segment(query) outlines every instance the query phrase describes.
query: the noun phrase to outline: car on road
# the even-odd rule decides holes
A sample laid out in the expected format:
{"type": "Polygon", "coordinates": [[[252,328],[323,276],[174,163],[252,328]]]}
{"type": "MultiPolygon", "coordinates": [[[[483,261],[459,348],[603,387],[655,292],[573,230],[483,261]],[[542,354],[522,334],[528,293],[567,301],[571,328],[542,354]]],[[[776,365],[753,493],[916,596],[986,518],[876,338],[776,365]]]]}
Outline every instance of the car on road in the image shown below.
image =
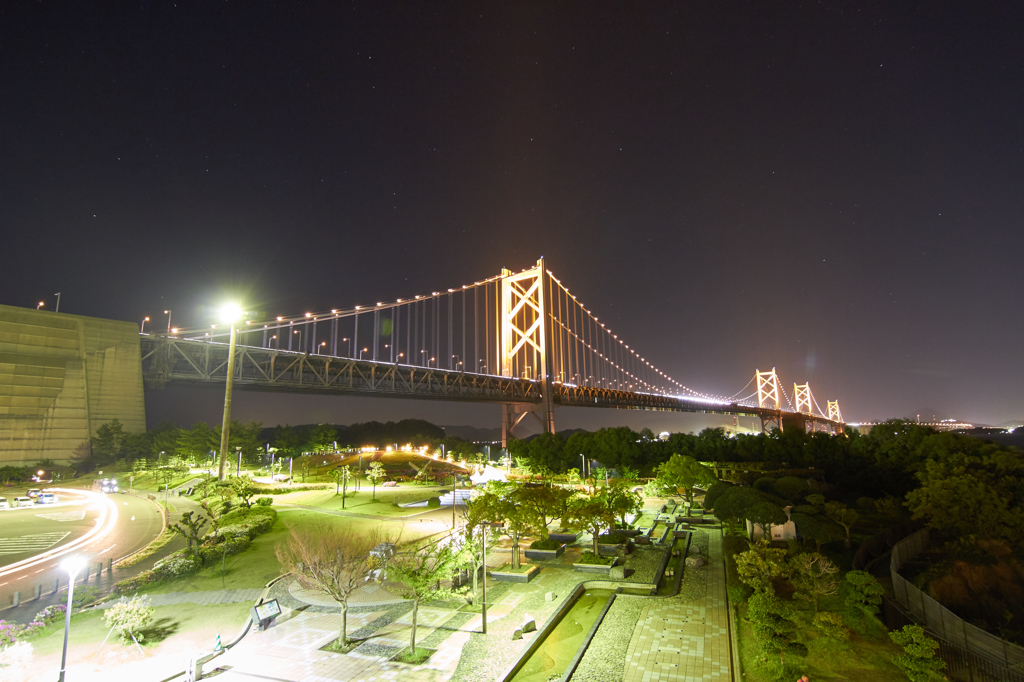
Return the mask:
{"type": "Polygon", "coordinates": [[[42,492],[37,496],[36,501],[37,504],[54,504],[58,501],[56,495],[51,492],[42,492]]]}
{"type": "Polygon", "coordinates": [[[26,494],[30,498],[35,498],[41,493],[41,489],[29,489],[26,494]]]}
{"type": "Polygon", "coordinates": [[[115,479],[106,479],[106,478],[101,481],[100,488],[102,493],[115,493],[119,490],[117,482],[115,479]]]}
{"type": "Polygon", "coordinates": [[[34,506],[34,500],[30,497],[24,496],[14,497],[13,504],[14,507],[27,507],[34,506]]]}
{"type": "Polygon", "coordinates": [[[10,504],[6,497],[0,497],[0,509],[5,509],[10,508],[10,504]]]}

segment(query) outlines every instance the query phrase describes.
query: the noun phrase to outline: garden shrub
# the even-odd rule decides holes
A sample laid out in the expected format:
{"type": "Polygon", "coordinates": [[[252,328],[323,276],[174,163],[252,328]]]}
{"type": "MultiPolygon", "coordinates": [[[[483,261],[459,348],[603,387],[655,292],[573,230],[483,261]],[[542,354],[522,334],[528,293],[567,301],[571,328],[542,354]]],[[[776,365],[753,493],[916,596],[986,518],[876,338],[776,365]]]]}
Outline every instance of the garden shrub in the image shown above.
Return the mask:
{"type": "Polygon", "coordinates": [[[256,493],[263,495],[280,495],[295,492],[310,491],[327,490],[333,488],[334,484],[314,484],[287,486],[267,486],[257,484],[255,487],[256,493]]]}
{"type": "Polygon", "coordinates": [[[613,557],[607,557],[596,555],[589,551],[584,551],[579,560],[575,563],[591,565],[609,565],[616,559],[613,557]]]}
{"type": "Polygon", "coordinates": [[[112,588],[112,594],[123,595],[130,593],[137,592],[140,588],[149,583],[156,582],[160,578],[151,570],[146,570],[133,577],[122,580],[114,584],[112,588]]]}
{"type": "Polygon", "coordinates": [[[152,572],[160,579],[173,579],[185,577],[193,575],[201,570],[202,566],[202,560],[198,557],[191,554],[186,550],[180,550],[157,562],[152,572]]]}
{"type": "Polygon", "coordinates": [[[270,507],[273,503],[273,498],[268,496],[260,496],[255,501],[256,505],[270,507]]]}
{"type": "Polygon", "coordinates": [[[430,497],[427,503],[427,507],[432,509],[440,507],[440,499],[437,497],[430,497]]]}
{"type": "Polygon", "coordinates": [[[32,645],[27,642],[21,641],[19,642],[0,645],[0,679],[6,679],[6,674],[9,673],[13,675],[16,672],[27,671],[31,664],[34,654],[32,645]]]}
{"type": "Polygon", "coordinates": [[[729,585],[727,588],[727,595],[730,603],[741,603],[747,600],[753,592],[753,590],[745,585],[740,584],[738,585],[729,585]]]}
{"type": "Polygon", "coordinates": [[[598,537],[598,544],[609,544],[613,545],[618,544],[623,544],[628,539],[621,535],[604,533],[598,537]]]}
{"type": "Polygon", "coordinates": [[[938,671],[945,667],[945,661],[936,658],[936,650],[939,646],[938,642],[926,635],[922,627],[918,625],[907,625],[900,630],[889,632],[891,640],[904,649],[904,653],[894,657],[893,661],[907,676],[913,682],[926,682],[945,679],[938,671]]]}
{"type": "Polygon", "coordinates": [[[142,631],[152,620],[154,613],[154,609],[150,604],[149,596],[135,596],[130,599],[123,597],[113,606],[106,610],[104,617],[108,626],[117,630],[123,642],[127,642],[133,639],[137,642],[141,642],[144,638],[142,631]]]}
{"type": "Polygon", "coordinates": [[[549,538],[546,539],[539,539],[533,542],[529,547],[529,549],[544,550],[556,550],[563,544],[556,540],[549,538]]]}
{"type": "Polygon", "coordinates": [[[877,580],[868,572],[857,570],[850,570],[845,576],[845,580],[849,587],[845,602],[847,606],[859,608],[870,614],[878,613],[884,590],[877,580]]]}

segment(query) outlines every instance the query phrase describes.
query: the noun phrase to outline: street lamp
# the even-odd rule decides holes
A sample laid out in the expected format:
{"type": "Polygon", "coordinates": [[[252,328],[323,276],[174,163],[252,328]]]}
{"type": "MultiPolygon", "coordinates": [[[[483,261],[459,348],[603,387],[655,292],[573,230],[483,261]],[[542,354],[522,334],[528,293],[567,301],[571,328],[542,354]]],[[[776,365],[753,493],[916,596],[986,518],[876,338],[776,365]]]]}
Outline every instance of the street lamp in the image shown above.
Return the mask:
{"type": "Polygon", "coordinates": [[[362,356],[364,352],[368,352],[368,348],[365,348],[365,347],[361,349],[360,348],[358,360],[362,360],[362,356]]]}
{"type": "Polygon", "coordinates": [[[44,301],[40,301],[37,305],[37,310],[42,309],[40,308],[44,305],[44,301]]]}
{"type": "Polygon", "coordinates": [[[478,360],[477,367],[477,373],[481,373],[481,364],[482,362],[483,371],[486,372],[487,368],[486,362],[483,358],[478,360]]]}
{"type": "Polygon", "coordinates": [[[228,304],[221,309],[221,319],[229,324],[230,328],[229,341],[229,350],[222,429],[220,449],[219,472],[218,477],[222,482],[226,477],[226,458],[228,450],[233,382],[235,359],[236,331],[235,324],[242,316],[243,312],[237,304],[228,304]]]}
{"type": "Polygon", "coordinates": [[[171,332],[171,315],[172,311],[168,309],[163,312],[167,315],[167,326],[168,334],[172,333],[171,332]]]}
{"type": "Polygon", "coordinates": [[[319,356],[321,349],[322,349],[327,345],[325,340],[324,342],[321,342],[317,348],[316,352],[319,356]]]}
{"type": "Polygon", "coordinates": [[[351,343],[349,338],[342,338],[342,341],[347,344],[349,344],[347,348],[346,353],[345,355],[350,357],[351,355],[351,343]]]}
{"type": "Polygon", "coordinates": [[[61,564],[62,568],[68,573],[69,577],[68,597],[67,601],[64,638],[61,667],[58,682],[64,682],[65,676],[67,652],[72,606],[74,584],[77,575],[86,565],[85,560],[81,557],[70,557],[61,564]]]}
{"type": "Polygon", "coordinates": [[[150,318],[147,316],[142,319],[140,326],[140,333],[144,333],[144,326],[146,322],[150,321],[150,318]]]}
{"type": "Polygon", "coordinates": [[[456,360],[455,361],[453,369],[457,371],[462,363],[459,360],[459,355],[453,353],[452,358],[456,360]]]}
{"type": "Polygon", "coordinates": [[[421,358],[421,366],[426,366],[425,364],[425,360],[427,351],[426,349],[422,349],[420,350],[421,358]]]}

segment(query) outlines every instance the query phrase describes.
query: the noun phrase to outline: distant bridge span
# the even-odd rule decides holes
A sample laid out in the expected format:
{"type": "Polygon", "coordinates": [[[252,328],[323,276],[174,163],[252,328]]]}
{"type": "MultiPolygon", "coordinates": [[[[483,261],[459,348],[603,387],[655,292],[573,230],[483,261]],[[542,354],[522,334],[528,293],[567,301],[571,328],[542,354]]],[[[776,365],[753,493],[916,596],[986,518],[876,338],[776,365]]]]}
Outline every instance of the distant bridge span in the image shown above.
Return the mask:
{"type": "MultiPolygon", "coordinates": [[[[234,385],[243,390],[316,394],[354,395],[494,403],[501,405],[503,443],[528,414],[538,419],[545,431],[554,432],[554,406],[613,408],[747,416],[761,419],[762,429],[795,425],[812,430],[843,431],[837,403],[829,402],[829,415],[814,414],[809,385],[794,386],[797,410],[781,409],[781,389],[774,371],[755,373],[757,403],[714,398],[689,390],[657,369],[609,331],[545,269],[541,260],[535,268],[515,275],[505,270],[501,276],[458,289],[388,304],[264,321],[249,320],[238,328],[240,342],[236,345],[234,385]],[[359,349],[360,317],[367,346],[359,349]],[[500,368],[500,373],[487,372],[488,367],[500,368]]],[[[143,379],[148,390],[174,385],[225,384],[228,364],[228,329],[205,330],[141,336],[143,379]]]]}

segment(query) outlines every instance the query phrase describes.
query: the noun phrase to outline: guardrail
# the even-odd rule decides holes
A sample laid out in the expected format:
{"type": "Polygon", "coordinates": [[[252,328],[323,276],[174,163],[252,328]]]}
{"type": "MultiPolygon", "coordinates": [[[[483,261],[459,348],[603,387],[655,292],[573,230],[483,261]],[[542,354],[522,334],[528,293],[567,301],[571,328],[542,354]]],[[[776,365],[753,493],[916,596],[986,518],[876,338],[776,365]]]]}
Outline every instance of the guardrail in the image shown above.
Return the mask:
{"type": "Polygon", "coordinates": [[[986,660],[990,665],[1003,666],[1003,676],[995,679],[1010,679],[1010,675],[1017,674],[1010,669],[1024,667],[1024,648],[1000,638],[965,621],[902,577],[898,572],[900,568],[928,547],[930,539],[930,529],[924,528],[896,543],[892,549],[890,570],[895,598],[908,611],[910,615],[938,638],[968,653],[986,660]]]}

